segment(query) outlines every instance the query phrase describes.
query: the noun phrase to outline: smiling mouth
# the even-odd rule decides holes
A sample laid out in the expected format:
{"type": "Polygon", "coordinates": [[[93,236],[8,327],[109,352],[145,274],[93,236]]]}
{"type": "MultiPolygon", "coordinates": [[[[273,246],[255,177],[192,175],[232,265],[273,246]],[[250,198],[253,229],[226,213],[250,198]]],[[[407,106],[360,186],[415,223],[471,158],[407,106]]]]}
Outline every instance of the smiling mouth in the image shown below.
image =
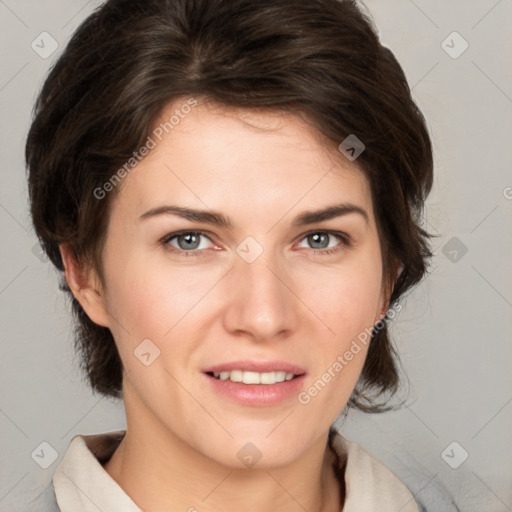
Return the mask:
{"type": "Polygon", "coordinates": [[[206,374],[218,380],[230,380],[231,382],[256,385],[272,385],[295,379],[302,375],[297,375],[283,371],[259,372],[236,370],[231,371],[213,372],[206,372],[206,374]]]}

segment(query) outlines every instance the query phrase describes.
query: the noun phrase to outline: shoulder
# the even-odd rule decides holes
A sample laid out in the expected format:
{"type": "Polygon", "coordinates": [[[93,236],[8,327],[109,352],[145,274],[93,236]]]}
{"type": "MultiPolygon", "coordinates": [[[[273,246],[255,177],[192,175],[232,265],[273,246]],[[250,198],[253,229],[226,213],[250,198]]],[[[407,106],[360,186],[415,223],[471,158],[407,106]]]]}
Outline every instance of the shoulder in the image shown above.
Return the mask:
{"type": "Polygon", "coordinates": [[[56,499],[55,491],[52,483],[50,483],[35,499],[28,504],[30,512],[60,512],[56,499]]]}
{"type": "Polygon", "coordinates": [[[409,488],[385,465],[371,455],[358,444],[347,439],[335,430],[332,440],[332,445],[338,455],[346,460],[346,465],[344,477],[346,490],[344,512],[381,512],[399,510],[403,512],[421,512],[409,488]]]}
{"type": "Polygon", "coordinates": [[[142,512],[117,483],[106,471],[103,466],[115,450],[125,435],[125,430],[91,435],[76,435],[71,441],[62,461],[57,468],[53,477],[53,484],[57,501],[61,512],[96,512],[100,510],[123,510],[123,512],[142,512]]]}

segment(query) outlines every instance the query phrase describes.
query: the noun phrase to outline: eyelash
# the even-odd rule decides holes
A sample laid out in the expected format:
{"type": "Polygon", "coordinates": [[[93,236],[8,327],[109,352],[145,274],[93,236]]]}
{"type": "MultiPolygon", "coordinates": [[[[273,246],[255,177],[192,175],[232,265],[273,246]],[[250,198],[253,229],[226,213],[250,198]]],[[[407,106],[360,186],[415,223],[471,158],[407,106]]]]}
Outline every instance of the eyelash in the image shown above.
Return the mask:
{"type": "MultiPolygon", "coordinates": [[[[201,231],[188,230],[186,231],[181,231],[168,234],[161,241],[161,243],[165,249],[173,253],[181,255],[185,257],[199,257],[206,256],[206,249],[199,250],[197,249],[187,251],[176,248],[168,244],[170,241],[182,235],[191,234],[204,236],[205,237],[212,241],[208,233],[201,231]]],[[[330,255],[338,252],[346,248],[352,247],[352,238],[346,233],[328,230],[316,230],[304,234],[300,240],[301,241],[310,236],[316,234],[326,234],[332,236],[337,237],[341,243],[334,248],[322,249],[309,249],[315,255],[330,255]]]]}

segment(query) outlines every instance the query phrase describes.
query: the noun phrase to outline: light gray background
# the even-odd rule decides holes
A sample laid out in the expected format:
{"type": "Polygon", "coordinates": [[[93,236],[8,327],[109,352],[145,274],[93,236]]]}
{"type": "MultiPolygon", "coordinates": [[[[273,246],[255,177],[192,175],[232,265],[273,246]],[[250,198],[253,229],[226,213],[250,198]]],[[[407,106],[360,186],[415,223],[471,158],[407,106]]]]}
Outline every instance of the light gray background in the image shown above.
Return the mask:
{"type": "MultiPolygon", "coordinates": [[[[428,121],[435,148],[435,186],[427,205],[425,228],[440,236],[433,243],[435,254],[431,275],[410,296],[392,329],[411,385],[399,395],[406,401],[401,411],[379,415],[351,414],[341,427],[345,436],[356,441],[398,473],[419,499],[428,500],[446,488],[462,511],[506,512],[512,510],[512,274],[510,266],[512,243],[512,67],[512,0],[449,1],[405,0],[369,0],[365,3],[373,16],[384,43],[392,49],[405,70],[415,98],[428,121]],[[466,450],[470,456],[455,470],[440,455],[454,441],[459,444],[447,452],[453,465],[466,450]],[[446,37],[456,30],[470,46],[457,58],[448,55],[462,48],[460,39],[446,37]]],[[[38,257],[28,211],[23,151],[34,99],[46,73],[76,27],[101,2],[78,0],[0,0],[1,75],[0,80],[1,153],[0,180],[0,289],[1,385],[0,420],[1,436],[0,511],[18,512],[47,486],[72,436],[125,428],[123,405],[91,394],[81,377],[73,352],[70,314],[50,263],[38,257]],[[31,43],[45,30],[60,44],[58,50],[45,60],[31,48],[31,43]],[[58,460],[44,470],[30,456],[43,441],[48,443],[58,452],[58,460]]]]}

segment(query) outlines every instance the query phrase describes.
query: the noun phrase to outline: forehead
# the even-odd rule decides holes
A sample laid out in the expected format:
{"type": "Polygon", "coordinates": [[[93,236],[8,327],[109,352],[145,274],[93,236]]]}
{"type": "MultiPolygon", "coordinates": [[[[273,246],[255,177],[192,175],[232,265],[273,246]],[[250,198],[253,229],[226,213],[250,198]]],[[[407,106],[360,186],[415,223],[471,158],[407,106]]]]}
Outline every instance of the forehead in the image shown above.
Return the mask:
{"type": "Polygon", "coordinates": [[[136,211],[166,204],[179,202],[184,206],[210,208],[217,210],[236,209],[239,217],[243,208],[251,213],[267,211],[269,219],[272,215],[282,215],[296,206],[305,209],[345,200],[358,203],[372,213],[369,184],[359,166],[347,160],[337,149],[337,145],[296,115],[282,111],[233,108],[207,102],[199,102],[191,108],[188,97],[168,103],[153,121],[149,134],[154,146],[123,181],[119,201],[131,210],[136,211]]]}

